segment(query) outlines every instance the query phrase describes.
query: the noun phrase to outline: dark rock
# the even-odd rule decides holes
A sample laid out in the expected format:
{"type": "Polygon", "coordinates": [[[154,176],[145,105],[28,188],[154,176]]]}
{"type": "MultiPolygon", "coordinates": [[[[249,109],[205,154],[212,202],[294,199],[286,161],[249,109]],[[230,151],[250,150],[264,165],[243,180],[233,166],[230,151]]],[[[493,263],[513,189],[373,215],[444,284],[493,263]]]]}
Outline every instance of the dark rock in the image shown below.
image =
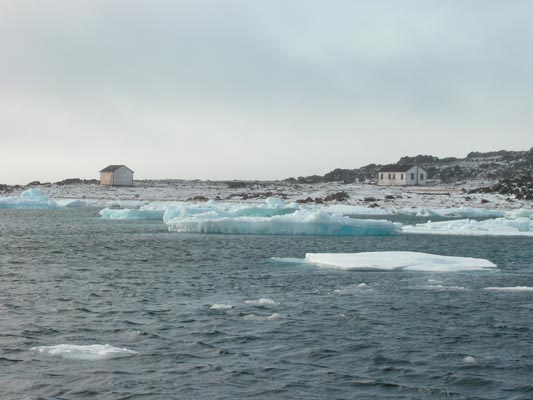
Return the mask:
{"type": "Polygon", "coordinates": [[[485,204],[490,202],[489,201],[485,199],[481,199],[481,204],[485,204]]]}
{"type": "Polygon", "coordinates": [[[91,180],[76,178],[69,178],[62,181],[59,181],[54,184],[62,186],[63,185],[80,184],[99,184],[99,181],[95,179],[89,179],[91,180]]]}
{"type": "Polygon", "coordinates": [[[395,196],[393,195],[385,195],[385,200],[394,200],[395,198],[395,196]]]}
{"type": "Polygon", "coordinates": [[[372,197],[366,197],[362,200],[365,202],[376,202],[377,200],[376,198],[372,197]]]}
{"type": "Polygon", "coordinates": [[[333,201],[337,201],[341,202],[345,201],[351,197],[345,192],[343,191],[332,194],[328,195],[324,197],[323,201],[328,202],[333,201]]]}
{"type": "Polygon", "coordinates": [[[30,186],[40,186],[41,184],[41,182],[39,181],[33,181],[31,182],[26,185],[27,187],[30,186]]]}
{"type": "Polygon", "coordinates": [[[322,204],[324,202],[322,198],[318,197],[316,198],[315,198],[314,202],[318,204],[322,204]]]}
{"type": "Polygon", "coordinates": [[[207,197],[200,195],[199,195],[187,199],[187,201],[201,202],[205,202],[209,200],[207,197]]]}

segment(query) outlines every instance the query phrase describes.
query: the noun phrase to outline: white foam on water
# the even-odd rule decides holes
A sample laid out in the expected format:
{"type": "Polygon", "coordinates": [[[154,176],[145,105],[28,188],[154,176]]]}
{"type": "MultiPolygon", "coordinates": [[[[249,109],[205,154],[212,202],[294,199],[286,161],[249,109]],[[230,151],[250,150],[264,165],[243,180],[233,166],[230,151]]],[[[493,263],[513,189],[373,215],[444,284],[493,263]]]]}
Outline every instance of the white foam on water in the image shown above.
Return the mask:
{"type": "Polygon", "coordinates": [[[267,319],[272,320],[278,320],[282,319],[282,318],[281,314],[277,313],[273,313],[273,314],[267,317],[267,319]]]}
{"type": "Polygon", "coordinates": [[[305,261],[318,266],[329,267],[346,270],[402,270],[426,272],[445,272],[478,271],[496,268],[496,265],[489,261],[484,259],[465,257],[457,257],[436,255],[416,252],[391,251],[391,252],[336,253],[307,253],[305,257],[305,261]]]}
{"type": "Polygon", "coordinates": [[[132,356],[138,354],[138,352],[124,348],[119,348],[106,344],[102,345],[98,344],[92,345],[85,345],[61,344],[60,345],[50,346],[42,346],[32,347],[30,350],[43,354],[55,357],[59,357],[71,360],[92,361],[132,356]]]}
{"type": "Polygon", "coordinates": [[[267,298],[261,298],[257,300],[245,300],[244,303],[248,305],[251,305],[259,307],[265,307],[278,305],[279,304],[272,300],[267,298]]]}
{"type": "Polygon", "coordinates": [[[369,286],[367,284],[363,282],[364,283],[361,283],[357,286],[360,288],[365,288],[369,286]]]}
{"type": "Polygon", "coordinates": [[[517,286],[515,287],[487,287],[483,290],[494,291],[517,292],[533,292],[533,287],[523,286],[517,286]]]}
{"type": "Polygon", "coordinates": [[[228,304],[219,304],[215,303],[209,308],[212,310],[224,311],[229,310],[233,308],[233,306],[228,304]]]}

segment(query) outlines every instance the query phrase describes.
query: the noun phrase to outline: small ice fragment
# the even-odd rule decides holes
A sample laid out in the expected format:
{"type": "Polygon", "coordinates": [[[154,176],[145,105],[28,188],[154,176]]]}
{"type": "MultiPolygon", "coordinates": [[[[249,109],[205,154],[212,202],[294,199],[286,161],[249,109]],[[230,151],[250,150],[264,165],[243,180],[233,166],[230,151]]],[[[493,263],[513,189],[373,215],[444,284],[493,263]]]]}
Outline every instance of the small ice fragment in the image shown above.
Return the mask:
{"type": "Polygon", "coordinates": [[[363,282],[362,284],[361,282],[358,286],[358,287],[363,288],[369,287],[368,286],[367,284],[363,282]]]}
{"type": "Polygon", "coordinates": [[[463,362],[467,364],[474,364],[476,363],[476,359],[474,357],[470,356],[466,356],[465,358],[464,356],[463,362]]]}
{"type": "Polygon", "coordinates": [[[215,303],[209,308],[212,310],[217,310],[221,311],[228,310],[233,308],[233,306],[228,304],[219,304],[215,303]]]}
{"type": "Polygon", "coordinates": [[[244,303],[250,305],[261,307],[271,306],[273,305],[277,305],[277,303],[270,299],[266,298],[261,298],[258,300],[245,300],[244,303]]]}
{"type": "Polygon", "coordinates": [[[114,347],[108,344],[101,345],[97,344],[93,345],[83,345],[61,344],[60,345],[50,346],[42,346],[32,347],[30,350],[51,356],[56,356],[72,360],[92,361],[130,356],[138,354],[138,352],[128,349],[114,347]]]}
{"type": "Polygon", "coordinates": [[[515,287],[488,287],[484,288],[484,290],[495,291],[500,291],[519,292],[529,292],[533,291],[533,287],[523,286],[517,286],[515,287]]]}

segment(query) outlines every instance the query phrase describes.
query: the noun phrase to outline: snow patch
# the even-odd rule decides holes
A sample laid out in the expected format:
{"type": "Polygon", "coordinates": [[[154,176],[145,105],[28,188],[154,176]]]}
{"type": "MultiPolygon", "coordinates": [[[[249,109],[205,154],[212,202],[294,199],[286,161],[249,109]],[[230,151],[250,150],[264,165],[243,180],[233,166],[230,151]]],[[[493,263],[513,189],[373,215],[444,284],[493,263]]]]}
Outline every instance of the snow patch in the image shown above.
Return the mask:
{"type": "Polygon", "coordinates": [[[93,345],[83,345],[62,344],[54,346],[44,346],[32,347],[30,350],[47,355],[61,357],[65,359],[74,360],[91,361],[115,358],[132,356],[138,354],[138,352],[128,349],[114,347],[108,344],[101,345],[97,344],[93,345]]]}
{"type": "Polygon", "coordinates": [[[401,270],[435,272],[451,272],[483,270],[495,268],[497,266],[489,261],[484,259],[464,257],[457,257],[445,256],[414,252],[393,251],[389,252],[338,253],[306,253],[305,260],[310,263],[319,266],[336,268],[346,270],[401,270]]]}

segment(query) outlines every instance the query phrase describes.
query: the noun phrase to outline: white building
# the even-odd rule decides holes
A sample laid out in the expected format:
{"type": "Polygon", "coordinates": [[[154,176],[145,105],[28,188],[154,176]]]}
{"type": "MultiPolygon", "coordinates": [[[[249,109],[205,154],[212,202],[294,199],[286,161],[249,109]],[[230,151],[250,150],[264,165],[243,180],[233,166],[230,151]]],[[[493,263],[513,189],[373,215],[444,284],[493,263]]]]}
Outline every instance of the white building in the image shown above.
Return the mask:
{"type": "Polygon", "coordinates": [[[110,165],[100,171],[100,185],[121,186],[133,186],[133,177],[134,171],[130,169],[124,165],[110,165]]]}
{"type": "Polygon", "coordinates": [[[417,165],[408,164],[410,165],[388,165],[381,168],[378,172],[378,185],[395,185],[399,186],[420,185],[425,185],[427,182],[427,171],[423,168],[417,165]]]}

